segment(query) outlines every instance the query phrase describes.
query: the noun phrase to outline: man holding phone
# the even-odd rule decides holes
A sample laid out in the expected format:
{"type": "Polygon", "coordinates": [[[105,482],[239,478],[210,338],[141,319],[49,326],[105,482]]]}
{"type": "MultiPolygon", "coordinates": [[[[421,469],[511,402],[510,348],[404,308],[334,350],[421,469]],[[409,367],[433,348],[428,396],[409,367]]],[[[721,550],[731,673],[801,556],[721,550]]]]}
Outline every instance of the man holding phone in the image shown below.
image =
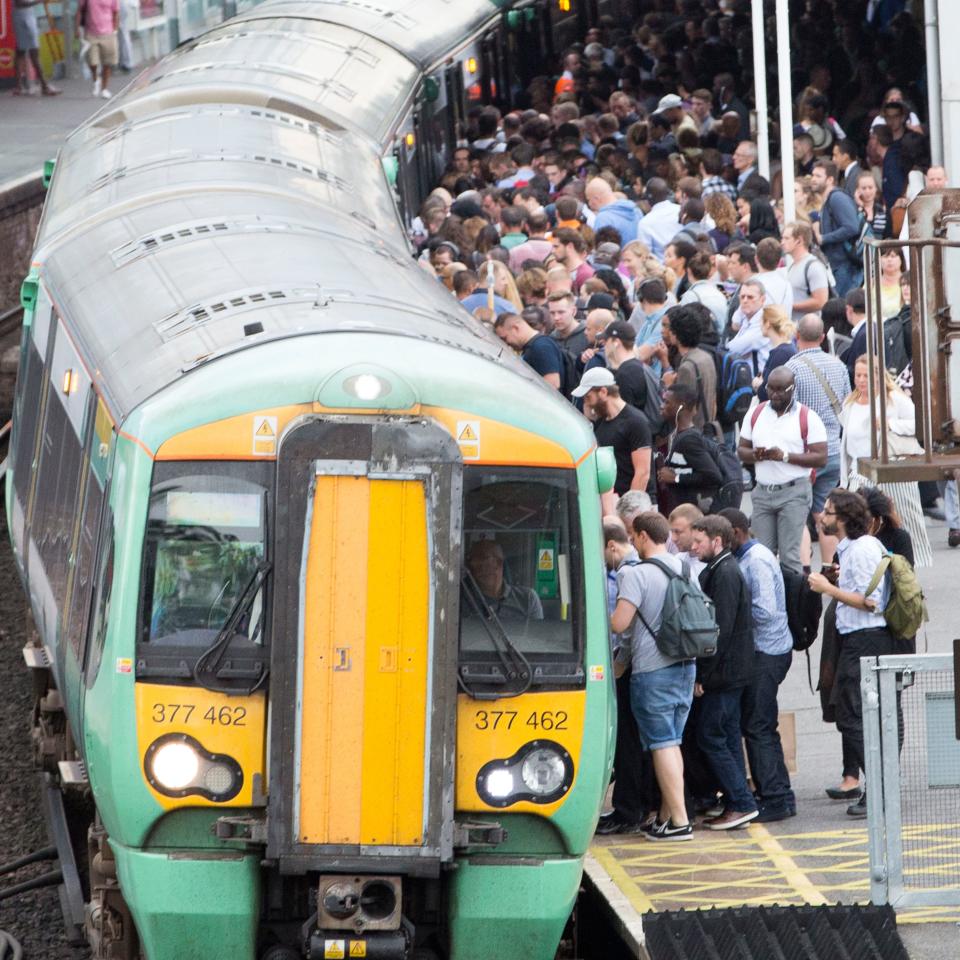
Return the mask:
{"type": "Polygon", "coordinates": [[[743,464],[756,464],[756,485],[753,495],[752,527],[758,541],[778,555],[781,564],[799,573],[803,570],[800,555],[801,537],[812,502],[812,472],[825,465],[827,458],[827,434],[822,420],[816,413],[795,400],[794,374],[785,367],[779,367],[770,374],[767,386],[769,401],[761,403],[747,414],[741,427],[738,455],[743,464]]]}

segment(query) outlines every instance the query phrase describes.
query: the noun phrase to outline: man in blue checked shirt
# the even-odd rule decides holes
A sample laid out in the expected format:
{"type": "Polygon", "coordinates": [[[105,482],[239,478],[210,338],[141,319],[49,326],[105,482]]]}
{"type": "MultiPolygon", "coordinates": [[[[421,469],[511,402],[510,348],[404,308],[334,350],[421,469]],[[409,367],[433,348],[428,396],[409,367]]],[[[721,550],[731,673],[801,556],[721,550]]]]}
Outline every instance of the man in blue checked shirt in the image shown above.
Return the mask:
{"type": "Polygon", "coordinates": [[[792,660],[792,640],[788,623],[784,582],[778,561],[770,550],[751,537],[748,518],[739,510],[728,508],[718,513],[729,521],[733,529],[736,558],[743,576],[750,588],[754,643],[754,675],[744,694],[741,723],[752,777],[758,797],[759,815],[755,822],[779,821],[796,815],[796,800],[790,782],[778,729],[778,689],[788,673],[792,660]]]}

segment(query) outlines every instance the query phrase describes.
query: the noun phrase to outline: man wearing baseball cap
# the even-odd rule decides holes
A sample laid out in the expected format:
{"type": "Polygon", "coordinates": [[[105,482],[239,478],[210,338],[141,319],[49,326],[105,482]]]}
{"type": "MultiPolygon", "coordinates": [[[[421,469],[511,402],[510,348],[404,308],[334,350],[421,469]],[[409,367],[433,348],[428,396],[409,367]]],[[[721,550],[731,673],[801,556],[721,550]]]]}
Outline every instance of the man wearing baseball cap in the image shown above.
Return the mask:
{"type": "Polygon", "coordinates": [[[607,326],[601,337],[604,344],[607,367],[612,371],[622,399],[628,404],[643,411],[648,401],[648,388],[643,362],[637,358],[635,349],[636,331],[628,321],[616,320],[607,326]]]}
{"type": "Polygon", "coordinates": [[[622,398],[613,373],[604,367],[594,367],[585,372],[579,384],[572,392],[573,398],[583,398],[585,416],[592,421],[598,446],[613,447],[617,468],[614,491],[619,497],[629,490],[647,490],[650,483],[652,438],[649,422],[643,413],[625,402],[622,398]]]}
{"type": "Polygon", "coordinates": [[[683,102],[678,94],[667,94],[660,99],[655,112],[663,116],[669,121],[673,133],[675,136],[681,127],[688,127],[700,136],[695,122],[683,109],[683,102]]]}

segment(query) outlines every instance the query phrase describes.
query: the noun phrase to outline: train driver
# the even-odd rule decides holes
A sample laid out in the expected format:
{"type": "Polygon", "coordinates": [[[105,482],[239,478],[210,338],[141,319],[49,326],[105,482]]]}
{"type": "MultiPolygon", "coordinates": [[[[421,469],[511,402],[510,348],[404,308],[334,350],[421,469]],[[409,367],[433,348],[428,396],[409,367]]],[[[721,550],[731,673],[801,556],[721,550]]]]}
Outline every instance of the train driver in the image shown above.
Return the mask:
{"type": "Polygon", "coordinates": [[[501,621],[543,620],[543,612],[540,598],[531,588],[508,583],[504,576],[505,560],[503,550],[497,541],[486,539],[475,542],[470,548],[467,557],[467,566],[487,604],[501,621]]]}

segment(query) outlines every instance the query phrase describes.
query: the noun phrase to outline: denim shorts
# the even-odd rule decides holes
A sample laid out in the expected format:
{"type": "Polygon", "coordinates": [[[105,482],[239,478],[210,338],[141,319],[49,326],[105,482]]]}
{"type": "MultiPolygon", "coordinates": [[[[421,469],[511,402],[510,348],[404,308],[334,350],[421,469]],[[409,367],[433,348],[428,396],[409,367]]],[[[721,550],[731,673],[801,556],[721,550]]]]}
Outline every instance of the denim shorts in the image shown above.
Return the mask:
{"type": "Polygon", "coordinates": [[[630,694],[632,711],[637,724],[640,739],[645,749],[652,750],[681,745],[683,732],[692,703],[696,669],[695,661],[685,661],[671,666],[644,673],[632,673],[630,681],[630,694]]]}
{"type": "Polygon", "coordinates": [[[833,457],[828,457],[826,464],[821,468],[817,469],[812,491],[812,504],[811,509],[814,514],[821,513],[830,492],[840,485],[840,459],[839,454],[833,457]]]}

